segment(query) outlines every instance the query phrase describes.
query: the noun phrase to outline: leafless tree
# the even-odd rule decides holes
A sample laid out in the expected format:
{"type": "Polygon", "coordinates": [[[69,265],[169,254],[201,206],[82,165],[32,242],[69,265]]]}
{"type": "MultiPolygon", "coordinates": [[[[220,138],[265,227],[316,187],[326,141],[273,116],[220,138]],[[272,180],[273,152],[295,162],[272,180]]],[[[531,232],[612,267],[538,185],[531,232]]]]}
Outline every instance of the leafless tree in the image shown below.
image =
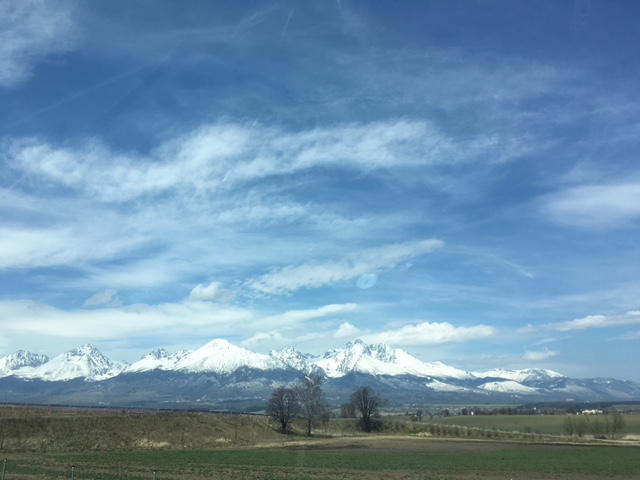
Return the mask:
{"type": "Polygon", "coordinates": [[[299,385],[296,389],[298,399],[301,411],[301,415],[306,421],[307,436],[311,436],[312,426],[319,422],[324,421],[328,418],[328,406],[325,400],[324,393],[322,387],[325,378],[319,372],[314,372],[302,377],[299,385]]]}
{"type": "Polygon", "coordinates": [[[280,385],[272,394],[267,404],[266,412],[269,416],[280,424],[282,433],[287,434],[289,430],[290,423],[300,412],[300,406],[297,395],[295,390],[281,386],[280,385]]]}
{"type": "Polygon", "coordinates": [[[356,410],[361,416],[360,420],[362,429],[366,432],[370,432],[376,429],[380,423],[379,418],[379,410],[382,405],[382,399],[369,387],[360,387],[351,395],[351,400],[356,410]]]}

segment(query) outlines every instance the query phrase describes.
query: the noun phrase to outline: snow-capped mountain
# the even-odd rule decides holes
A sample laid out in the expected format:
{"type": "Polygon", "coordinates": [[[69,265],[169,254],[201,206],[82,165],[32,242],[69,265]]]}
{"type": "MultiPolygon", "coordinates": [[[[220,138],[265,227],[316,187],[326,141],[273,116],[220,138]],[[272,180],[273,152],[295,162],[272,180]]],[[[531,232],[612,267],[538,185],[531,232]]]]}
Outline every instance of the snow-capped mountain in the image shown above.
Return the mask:
{"type": "Polygon", "coordinates": [[[368,345],[359,339],[354,342],[348,343],[344,348],[327,351],[321,358],[312,360],[314,364],[323,369],[328,378],[340,378],[351,372],[364,373],[374,375],[389,375],[393,376],[406,375],[421,377],[431,377],[465,379],[472,378],[472,374],[445,365],[439,362],[426,363],[419,360],[401,349],[396,349],[384,344],[368,345]]]}
{"type": "Polygon", "coordinates": [[[166,371],[175,370],[178,363],[186,356],[192,352],[185,350],[177,352],[167,352],[164,348],[160,348],[142,357],[139,361],[135,362],[128,367],[125,371],[130,373],[157,370],[164,370],[166,371]]]}
{"type": "Polygon", "coordinates": [[[554,378],[561,378],[565,376],[549,369],[542,369],[531,368],[527,369],[519,370],[496,369],[480,373],[474,373],[475,376],[479,378],[500,378],[517,382],[529,382],[547,380],[554,378]]]}
{"type": "Polygon", "coordinates": [[[535,395],[541,393],[535,388],[529,387],[517,382],[512,380],[507,380],[503,381],[497,381],[481,384],[478,388],[493,392],[509,393],[514,394],[531,394],[535,395]]]}
{"type": "Polygon", "coordinates": [[[289,347],[279,352],[274,350],[270,352],[269,356],[281,362],[291,368],[307,375],[319,369],[317,366],[313,364],[313,359],[317,358],[310,354],[301,353],[293,347],[289,347]]]}
{"type": "Polygon", "coordinates": [[[88,381],[101,381],[116,376],[125,370],[128,364],[121,362],[111,362],[92,345],[88,344],[73,349],[37,366],[22,368],[15,375],[22,378],[39,379],[49,381],[66,381],[78,378],[82,378],[88,381]]]}
{"type": "Polygon", "coordinates": [[[196,350],[171,353],[163,349],[154,350],[131,365],[110,361],[93,346],[86,345],[49,359],[41,355],[20,351],[0,359],[0,390],[3,401],[105,403],[140,402],[145,405],[172,402],[182,404],[218,404],[247,398],[260,403],[277,385],[292,384],[303,375],[314,371],[324,375],[327,390],[336,402],[344,400],[355,387],[370,385],[396,402],[454,401],[458,403],[483,401],[509,402],[574,400],[591,401],[608,399],[623,400],[640,398],[640,384],[613,379],[572,379],[554,371],[534,368],[519,370],[496,369],[485,372],[468,372],[437,362],[423,362],[405,351],[382,344],[369,345],[359,340],[317,356],[300,352],[291,347],[265,356],[234,345],[225,340],[216,339],[196,350]],[[85,380],[80,382],[62,383],[70,380],[85,380]]]}
{"type": "Polygon", "coordinates": [[[50,359],[45,355],[41,355],[22,350],[16,352],[0,359],[0,377],[3,377],[11,375],[16,375],[21,369],[28,368],[35,368],[45,363],[50,359]]]}
{"type": "Polygon", "coordinates": [[[175,370],[180,371],[194,373],[200,372],[231,373],[243,367],[261,370],[271,370],[287,368],[282,362],[275,358],[265,355],[255,353],[243,348],[233,345],[225,340],[217,339],[210,342],[201,348],[187,354],[176,363],[175,370]]]}

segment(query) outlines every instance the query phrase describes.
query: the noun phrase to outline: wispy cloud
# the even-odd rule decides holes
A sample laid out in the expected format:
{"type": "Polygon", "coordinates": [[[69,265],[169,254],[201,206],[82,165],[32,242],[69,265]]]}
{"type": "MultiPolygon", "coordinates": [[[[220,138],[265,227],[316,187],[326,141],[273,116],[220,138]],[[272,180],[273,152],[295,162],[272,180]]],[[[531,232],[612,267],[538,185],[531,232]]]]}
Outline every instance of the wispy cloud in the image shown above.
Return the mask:
{"type": "Polygon", "coordinates": [[[294,326],[298,326],[303,322],[314,319],[345,313],[352,312],[357,309],[357,305],[352,303],[345,304],[332,304],[317,308],[318,309],[291,310],[278,315],[265,317],[261,320],[267,325],[284,325],[289,327],[294,326]]]}
{"type": "Polygon", "coordinates": [[[540,211],[543,218],[567,226],[584,228],[594,230],[608,230],[613,228],[624,227],[640,218],[640,182],[621,182],[615,184],[587,185],[573,186],[552,194],[542,197],[540,201],[540,211]]]}
{"type": "Polygon", "coordinates": [[[235,296],[233,293],[223,288],[221,283],[214,281],[207,285],[199,284],[191,290],[188,300],[195,300],[214,301],[228,302],[233,300],[235,296]]]}
{"type": "Polygon", "coordinates": [[[83,306],[101,306],[105,305],[114,306],[120,306],[121,304],[120,300],[116,296],[118,291],[114,289],[108,289],[101,292],[96,293],[87,299],[83,304],[83,306]]]}
{"type": "Polygon", "coordinates": [[[180,333],[189,328],[197,328],[202,336],[227,335],[236,333],[238,323],[249,324],[257,318],[252,310],[209,302],[186,302],[151,305],[142,304],[96,309],[63,310],[42,303],[30,301],[1,301],[0,308],[3,313],[3,327],[5,333],[41,335],[45,337],[76,338],[88,341],[115,339],[124,337],[151,336],[161,330],[165,336],[171,332],[180,333]],[[25,317],[30,321],[24,322],[25,317]]]}
{"type": "Polygon", "coordinates": [[[34,0],[30,1],[12,0],[0,2],[0,30],[2,34],[2,40],[0,44],[0,87],[13,87],[28,78],[39,61],[48,55],[66,52],[72,49],[77,45],[79,30],[74,17],[73,3],[68,1],[62,1],[52,4],[45,1],[34,0]]]}
{"type": "Polygon", "coordinates": [[[500,139],[479,137],[458,139],[446,135],[435,126],[424,121],[392,120],[391,121],[341,125],[294,132],[257,125],[227,124],[206,125],[161,145],[146,155],[115,151],[94,140],[72,147],[54,146],[34,138],[15,140],[8,145],[9,157],[15,169],[104,202],[126,202],[142,196],[154,196],[177,190],[201,193],[226,192],[244,182],[276,175],[287,175],[316,167],[349,168],[361,171],[371,171],[393,167],[455,164],[480,159],[503,147],[500,139]]]}
{"type": "Polygon", "coordinates": [[[628,332],[622,335],[612,338],[612,340],[616,340],[631,341],[640,340],[640,331],[634,331],[632,332],[628,332]]]}
{"type": "Polygon", "coordinates": [[[257,292],[265,294],[287,294],[302,288],[316,288],[356,278],[362,275],[381,270],[386,270],[396,267],[399,263],[432,251],[443,246],[444,242],[440,240],[431,239],[420,241],[403,243],[361,251],[339,261],[319,262],[281,268],[246,282],[246,287],[257,292]]]}
{"type": "Polygon", "coordinates": [[[455,326],[447,322],[424,322],[415,324],[409,324],[396,329],[389,330],[377,333],[366,334],[362,334],[361,338],[366,341],[372,343],[387,343],[393,345],[403,345],[416,346],[436,344],[455,343],[484,339],[494,336],[498,332],[495,328],[487,325],[465,326],[455,326]]]}
{"type": "Polygon", "coordinates": [[[559,355],[560,352],[556,351],[552,351],[547,349],[540,351],[534,351],[530,350],[526,351],[523,355],[523,359],[529,361],[543,361],[553,357],[559,355]]]}
{"type": "Polygon", "coordinates": [[[265,345],[269,348],[280,348],[295,345],[299,348],[303,345],[318,342],[325,345],[327,339],[352,339],[360,330],[348,322],[343,322],[335,329],[335,317],[339,318],[343,315],[355,312],[358,308],[356,304],[331,304],[316,309],[296,310],[288,311],[278,315],[264,317],[260,321],[260,330],[241,342],[243,346],[252,347],[265,345]],[[306,323],[321,318],[333,319],[326,322],[324,326],[314,321],[313,332],[308,329],[306,323]]]}
{"type": "Polygon", "coordinates": [[[564,332],[567,331],[582,330],[598,328],[606,328],[640,324],[640,311],[630,311],[625,314],[612,316],[598,315],[590,315],[582,318],[569,321],[545,324],[542,328],[546,330],[552,330],[564,332]]]}

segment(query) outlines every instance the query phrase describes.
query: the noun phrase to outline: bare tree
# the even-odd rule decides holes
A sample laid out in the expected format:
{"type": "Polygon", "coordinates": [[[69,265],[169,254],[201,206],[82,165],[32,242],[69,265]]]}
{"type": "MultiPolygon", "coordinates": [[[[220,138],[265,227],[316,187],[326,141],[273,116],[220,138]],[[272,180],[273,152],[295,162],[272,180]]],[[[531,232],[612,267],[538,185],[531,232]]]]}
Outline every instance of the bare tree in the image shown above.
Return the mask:
{"type": "Polygon", "coordinates": [[[615,410],[612,412],[611,429],[611,437],[616,438],[622,435],[626,426],[625,420],[621,412],[615,410]]]}
{"type": "Polygon", "coordinates": [[[351,395],[351,400],[356,410],[361,416],[360,420],[362,429],[366,432],[370,432],[378,427],[379,423],[379,410],[382,405],[382,401],[378,395],[369,387],[360,387],[351,395]]]}
{"type": "Polygon", "coordinates": [[[321,421],[325,421],[328,417],[328,407],[324,397],[324,393],[322,389],[322,385],[324,381],[324,377],[319,372],[314,372],[302,377],[299,385],[296,390],[302,417],[306,419],[307,432],[307,436],[311,436],[312,426],[321,421]]]}
{"type": "Polygon", "coordinates": [[[300,405],[298,401],[297,395],[295,390],[281,386],[280,385],[272,394],[267,404],[266,414],[279,423],[280,423],[282,433],[286,434],[288,433],[290,424],[295,417],[300,413],[300,405]]]}
{"type": "Polygon", "coordinates": [[[355,418],[356,416],[356,411],[355,407],[353,403],[345,403],[340,406],[341,410],[340,417],[343,418],[355,418]]]}

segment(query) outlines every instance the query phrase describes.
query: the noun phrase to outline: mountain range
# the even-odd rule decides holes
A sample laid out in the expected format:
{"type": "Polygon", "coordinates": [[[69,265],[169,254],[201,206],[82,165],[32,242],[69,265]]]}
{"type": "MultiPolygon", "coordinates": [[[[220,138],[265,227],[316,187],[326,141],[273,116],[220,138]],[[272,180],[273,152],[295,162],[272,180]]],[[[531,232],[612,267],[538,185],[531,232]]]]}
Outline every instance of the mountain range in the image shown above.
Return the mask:
{"type": "Polygon", "coordinates": [[[603,401],[640,399],[640,384],[611,378],[573,379],[551,370],[532,368],[520,370],[496,369],[485,372],[464,371],[438,362],[423,362],[405,351],[383,344],[369,345],[359,340],[318,356],[302,353],[291,347],[264,355],[234,345],[225,340],[217,339],[194,351],[169,352],[163,349],[153,351],[132,364],[110,360],[92,345],[84,345],[52,358],[25,351],[19,351],[0,359],[0,402],[64,403],[90,405],[133,406],[179,406],[186,408],[197,405],[220,408],[262,406],[275,387],[284,384],[294,384],[301,376],[316,371],[325,377],[324,389],[330,402],[336,404],[344,401],[355,388],[365,385],[370,386],[393,404],[462,403],[520,403],[536,401],[603,401]]]}

